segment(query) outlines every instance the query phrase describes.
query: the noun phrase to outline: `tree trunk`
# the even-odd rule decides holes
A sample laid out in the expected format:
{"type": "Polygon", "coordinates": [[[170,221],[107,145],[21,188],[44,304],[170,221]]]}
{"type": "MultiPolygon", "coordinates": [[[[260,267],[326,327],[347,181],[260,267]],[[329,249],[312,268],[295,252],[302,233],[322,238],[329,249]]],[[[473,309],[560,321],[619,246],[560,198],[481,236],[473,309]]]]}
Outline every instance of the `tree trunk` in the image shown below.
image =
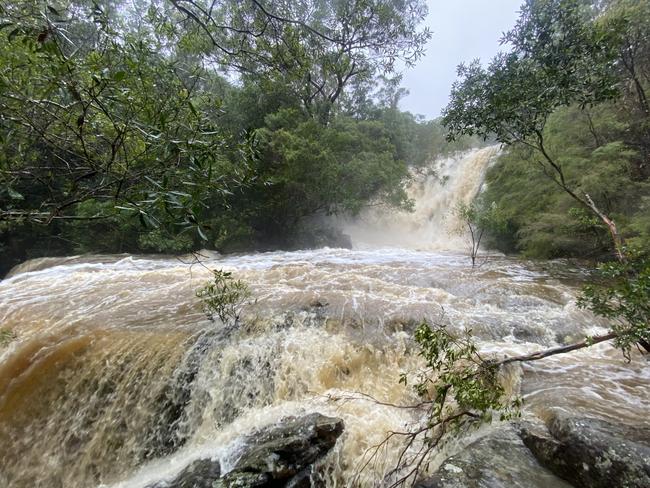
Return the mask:
{"type": "Polygon", "coordinates": [[[588,194],[585,194],[588,206],[605,224],[609,230],[613,241],[617,258],[621,262],[626,262],[626,257],[624,251],[624,241],[617,228],[615,222],[602,212],[598,208],[588,194]]]}

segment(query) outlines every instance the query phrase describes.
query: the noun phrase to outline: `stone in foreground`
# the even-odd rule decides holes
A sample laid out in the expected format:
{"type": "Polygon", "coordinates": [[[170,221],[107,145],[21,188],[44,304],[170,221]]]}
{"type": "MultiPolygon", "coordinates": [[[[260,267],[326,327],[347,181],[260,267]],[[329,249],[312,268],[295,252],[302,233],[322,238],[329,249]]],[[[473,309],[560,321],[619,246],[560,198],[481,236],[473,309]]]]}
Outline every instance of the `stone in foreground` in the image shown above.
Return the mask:
{"type": "Polygon", "coordinates": [[[330,451],[343,431],[343,421],[337,418],[327,417],[317,413],[313,413],[302,417],[290,417],[282,420],[280,424],[271,426],[249,435],[244,440],[244,447],[232,470],[221,477],[219,461],[207,458],[193,461],[171,481],[158,482],[148,488],[267,488],[276,487],[299,488],[312,486],[312,471],[315,463],[330,451]]]}
{"type": "Polygon", "coordinates": [[[432,476],[418,484],[416,488],[570,488],[569,484],[560,479],[541,465],[523,443],[514,426],[509,424],[500,427],[474,442],[458,453],[448,458],[432,476]]]}
{"type": "Polygon", "coordinates": [[[623,424],[615,424],[598,419],[555,414],[548,423],[548,430],[526,424],[522,425],[521,436],[526,445],[542,463],[552,471],[578,488],[650,488],[650,429],[638,426],[634,427],[623,424]]]}

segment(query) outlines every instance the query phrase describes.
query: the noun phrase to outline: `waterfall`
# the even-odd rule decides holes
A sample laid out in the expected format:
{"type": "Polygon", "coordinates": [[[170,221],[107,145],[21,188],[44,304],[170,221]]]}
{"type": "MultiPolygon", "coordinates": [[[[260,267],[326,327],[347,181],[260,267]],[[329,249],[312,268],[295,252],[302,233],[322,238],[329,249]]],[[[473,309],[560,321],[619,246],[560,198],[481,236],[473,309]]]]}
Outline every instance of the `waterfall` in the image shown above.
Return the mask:
{"type": "MultiPolygon", "coordinates": [[[[351,228],[358,250],[325,249],[226,256],[204,253],[201,267],[191,257],[97,256],[43,259],[21,266],[0,283],[0,485],[15,488],[143,488],[172,477],[195,459],[216,457],[226,471],[240,451],[243,436],[259,428],[283,422],[282,418],[315,412],[344,419],[345,431],[321,466],[325,486],[379,486],[395,464],[400,438],[360,474],[369,449],[383,441],[388,432],[422,424],[423,411],[393,407],[420,402],[415,392],[398,381],[401,372],[413,373],[423,365],[411,335],[422,319],[458,330],[472,329],[481,351],[518,354],[570,341],[601,331],[605,324],[575,305],[576,285],[585,274],[561,262],[540,264],[497,256],[475,270],[463,253],[431,251],[456,248],[446,229],[454,225],[448,212],[457,201],[469,201],[476,193],[496,148],[486,148],[447,160],[435,179],[425,176],[411,187],[416,212],[369,216],[351,228]],[[249,284],[254,299],[245,305],[240,324],[235,327],[208,320],[194,292],[210,278],[209,268],[221,268],[249,284]]],[[[553,406],[625,422],[647,424],[650,407],[650,363],[635,359],[629,365],[612,346],[601,344],[591,350],[548,359],[512,373],[511,388],[522,387],[526,412],[542,416],[553,406]]]]}
{"type": "Polygon", "coordinates": [[[413,173],[407,192],[409,197],[414,203],[413,212],[399,211],[387,211],[382,208],[369,208],[353,219],[345,219],[339,224],[343,232],[350,236],[355,248],[390,247],[436,251],[465,250],[466,244],[460,231],[462,224],[454,213],[459,203],[470,204],[482,186],[486,170],[499,154],[499,146],[491,146],[480,149],[474,149],[436,160],[430,166],[413,173]]]}

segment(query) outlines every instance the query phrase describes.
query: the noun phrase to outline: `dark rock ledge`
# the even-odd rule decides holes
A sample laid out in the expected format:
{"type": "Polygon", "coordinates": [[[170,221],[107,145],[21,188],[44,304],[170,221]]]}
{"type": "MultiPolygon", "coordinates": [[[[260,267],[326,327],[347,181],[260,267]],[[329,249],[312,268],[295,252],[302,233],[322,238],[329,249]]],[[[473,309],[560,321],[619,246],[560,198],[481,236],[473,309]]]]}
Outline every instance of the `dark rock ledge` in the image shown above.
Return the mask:
{"type": "Polygon", "coordinates": [[[542,464],[577,488],[650,488],[650,429],[638,426],[634,427],[623,424],[615,424],[598,419],[557,414],[548,423],[548,430],[542,429],[537,425],[523,424],[521,430],[521,437],[525,444],[542,464]]]}
{"type": "Polygon", "coordinates": [[[507,424],[497,428],[469,445],[460,452],[446,459],[433,476],[417,485],[418,488],[570,488],[570,485],[542,466],[524,444],[515,425],[507,424]]]}
{"type": "Polygon", "coordinates": [[[468,446],[461,452],[449,457],[431,477],[419,484],[419,488],[604,488],[650,488],[650,429],[611,423],[593,418],[554,414],[546,425],[540,421],[527,421],[501,426],[468,446]]]}
{"type": "Polygon", "coordinates": [[[219,461],[207,458],[194,461],[181,471],[173,480],[158,482],[146,488],[273,488],[277,487],[300,488],[312,486],[312,471],[315,463],[330,451],[343,431],[343,421],[337,418],[327,417],[317,413],[313,413],[302,417],[291,417],[283,419],[281,423],[261,430],[247,436],[244,441],[244,447],[233,469],[222,476],[219,461]]]}

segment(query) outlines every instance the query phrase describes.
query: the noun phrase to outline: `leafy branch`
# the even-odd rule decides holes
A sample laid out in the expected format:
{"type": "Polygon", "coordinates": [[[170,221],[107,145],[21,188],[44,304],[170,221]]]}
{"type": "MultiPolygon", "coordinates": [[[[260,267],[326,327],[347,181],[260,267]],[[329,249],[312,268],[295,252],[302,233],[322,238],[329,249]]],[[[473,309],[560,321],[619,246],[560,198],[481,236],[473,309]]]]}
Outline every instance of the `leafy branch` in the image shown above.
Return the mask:
{"type": "Polygon", "coordinates": [[[244,281],[235,279],[232,273],[217,269],[218,270],[212,270],[213,276],[212,280],[207,283],[196,291],[196,295],[202,302],[204,311],[210,320],[214,320],[215,315],[223,324],[227,324],[231,321],[236,324],[239,320],[243,308],[251,295],[248,285],[244,281]]]}
{"type": "Polygon", "coordinates": [[[367,468],[393,440],[402,439],[398,460],[386,477],[391,480],[390,487],[414,484],[425,469],[432,451],[438,447],[447,434],[456,432],[491,421],[495,414],[501,421],[520,416],[521,399],[508,393],[502,383],[501,364],[483,358],[474,343],[471,331],[466,331],[461,335],[452,334],[445,326],[431,326],[424,321],[415,331],[415,341],[419,347],[419,354],[424,360],[424,367],[411,380],[406,372],[400,376],[399,384],[410,385],[422,400],[417,406],[395,406],[399,408],[423,408],[423,419],[413,429],[399,432],[389,432],[386,438],[367,452],[368,458],[359,472],[367,468]]]}

